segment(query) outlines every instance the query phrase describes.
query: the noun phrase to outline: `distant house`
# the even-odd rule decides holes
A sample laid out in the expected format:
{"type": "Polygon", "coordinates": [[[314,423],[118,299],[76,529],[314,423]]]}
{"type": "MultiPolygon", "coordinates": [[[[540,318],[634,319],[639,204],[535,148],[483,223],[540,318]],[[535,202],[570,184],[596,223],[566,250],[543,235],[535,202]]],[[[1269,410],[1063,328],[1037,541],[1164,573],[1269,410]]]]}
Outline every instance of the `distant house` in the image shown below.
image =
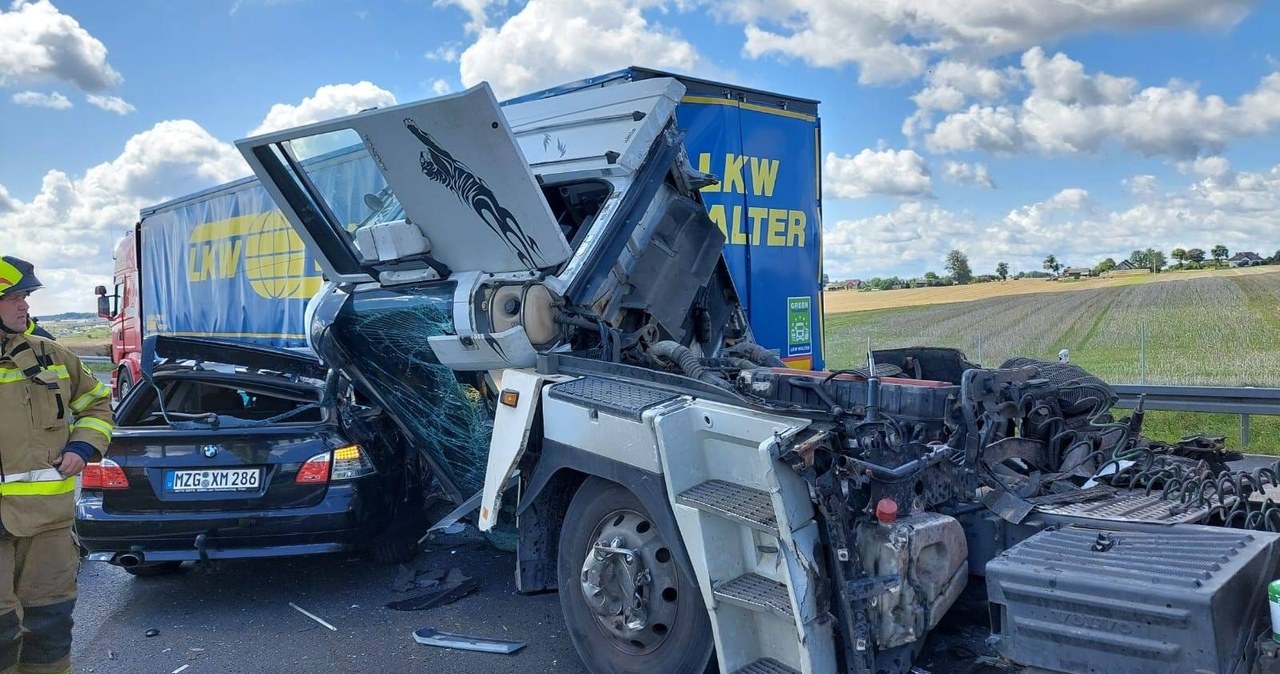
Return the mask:
{"type": "Polygon", "coordinates": [[[1077,279],[1092,276],[1092,270],[1087,267],[1067,267],[1062,271],[1062,276],[1077,279]]]}
{"type": "Polygon", "coordinates": [[[860,289],[863,281],[856,279],[851,280],[833,281],[828,282],[824,289],[827,291],[848,290],[856,290],[860,289]]]}
{"type": "Polygon", "coordinates": [[[1133,270],[1137,268],[1135,264],[1129,260],[1125,259],[1117,263],[1114,269],[1116,271],[1129,271],[1133,270]]]}
{"type": "Polygon", "coordinates": [[[1264,264],[1264,259],[1255,252],[1238,252],[1227,260],[1232,267],[1241,267],[1259,265],[1264,264]]]}

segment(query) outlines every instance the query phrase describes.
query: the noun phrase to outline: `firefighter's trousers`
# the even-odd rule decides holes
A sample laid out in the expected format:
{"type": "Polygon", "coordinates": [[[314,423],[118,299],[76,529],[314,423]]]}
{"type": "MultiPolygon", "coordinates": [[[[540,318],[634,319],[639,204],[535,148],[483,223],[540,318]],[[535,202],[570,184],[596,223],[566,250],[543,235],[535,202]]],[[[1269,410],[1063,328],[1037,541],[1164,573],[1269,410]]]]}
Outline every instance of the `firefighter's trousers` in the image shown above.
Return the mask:
{"type": "Polygon", "coordinates": [[[70,672],[70,651],[79,559],[69,528],[60,528],[30,537],[14,537],[6,533],[0,535],[0,674],[49,674],[70,672]]]}

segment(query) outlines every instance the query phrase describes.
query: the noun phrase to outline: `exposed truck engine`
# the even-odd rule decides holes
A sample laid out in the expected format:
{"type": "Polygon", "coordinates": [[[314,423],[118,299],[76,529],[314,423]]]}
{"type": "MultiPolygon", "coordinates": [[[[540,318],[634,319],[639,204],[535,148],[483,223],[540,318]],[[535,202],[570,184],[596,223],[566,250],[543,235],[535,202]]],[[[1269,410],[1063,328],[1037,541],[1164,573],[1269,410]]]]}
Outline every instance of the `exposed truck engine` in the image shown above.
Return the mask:
{"type": "Polygon", "coordinates": [[[1250,672],[1265,631],[1265,584],[1274,576],[1280,512],[1266,492],[1278,482],[1275,466],[1248,469],[1213,442],[1156,443],[1141,436],[1143,412],[1113,419],[1108,385],[1071,365],[1018,360],[993,369],[977,367],[955,350],[923,348],[873,352],[861,370],[796,371],[756,344],[720,252],[724,239],[701,204],[698,189],[716,179],[693,169],[678,143],[679,82],[657,79],[498,108],[487,88],[241,141],[246,156],[332,281],[309,310],[311,345],[423,450],[438,478],[460,498],[482,485],[479,520],[486,530],[509,516],[518,524],[517,584],[525,592],[558,590],[570,637],[592,672],[908,673],[933,630],[974,577],[985,578],[995,644],[1013,662],[1060,672],[1250,672]],[[306,157],[355,142],[388,180],[386,188],[365,198],[372,214],[356,225],[337,221],[325,204],[333,199],[307,178],[306,157]],[[493,423],[463,405],[463,389],[488,403],[493,423]],[[483,442],[487,464],[467,464],[468,447],[483,442]]]}

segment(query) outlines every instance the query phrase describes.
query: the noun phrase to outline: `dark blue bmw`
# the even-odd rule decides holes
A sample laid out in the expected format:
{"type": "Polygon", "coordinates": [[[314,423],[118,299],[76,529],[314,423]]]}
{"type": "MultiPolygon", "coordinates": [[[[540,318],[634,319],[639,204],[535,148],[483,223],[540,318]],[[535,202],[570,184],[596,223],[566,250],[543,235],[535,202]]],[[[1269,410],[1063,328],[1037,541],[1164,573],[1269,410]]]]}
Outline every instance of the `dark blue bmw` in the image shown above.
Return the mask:
{"type": "Polygon", "coordinates": [[[184,561],[301,555],[369,548],[382,560],[404,559],[414,553],[412,532],[390,523],[416,519],[421,510],[423,489],[393,428],[386,428],[376,410],[361,405],[352,389],[310,354],[202,340],[160,337],[154,343],[157,363],[145,381],[128,394],[116,410],[116,432],[104,457],[85,468],[76,508],[75,535],[89,559],[113,563],[136,575],[154,575],[175,569],[184,561]]]}

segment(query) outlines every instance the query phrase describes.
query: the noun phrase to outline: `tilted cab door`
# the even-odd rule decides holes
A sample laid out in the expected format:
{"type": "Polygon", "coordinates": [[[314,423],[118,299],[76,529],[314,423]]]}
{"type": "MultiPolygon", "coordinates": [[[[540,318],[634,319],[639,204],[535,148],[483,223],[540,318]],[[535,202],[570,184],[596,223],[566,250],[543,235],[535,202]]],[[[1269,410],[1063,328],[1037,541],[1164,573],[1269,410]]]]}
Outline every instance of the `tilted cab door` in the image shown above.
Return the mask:
{"type": "Polygon", "coordinates": [[[454,271],[517,272],[552,268],[567,259],[571,251],[487,83],[463,92],[419,103],[392,107],[239,141],[237,145],[261,181],[324,267],[331,280],[401,282],[445,276],[454,271]],[[369,185],[370,171],[380,176],[383,188],[371,193],[353,185],[369,185]]]}

